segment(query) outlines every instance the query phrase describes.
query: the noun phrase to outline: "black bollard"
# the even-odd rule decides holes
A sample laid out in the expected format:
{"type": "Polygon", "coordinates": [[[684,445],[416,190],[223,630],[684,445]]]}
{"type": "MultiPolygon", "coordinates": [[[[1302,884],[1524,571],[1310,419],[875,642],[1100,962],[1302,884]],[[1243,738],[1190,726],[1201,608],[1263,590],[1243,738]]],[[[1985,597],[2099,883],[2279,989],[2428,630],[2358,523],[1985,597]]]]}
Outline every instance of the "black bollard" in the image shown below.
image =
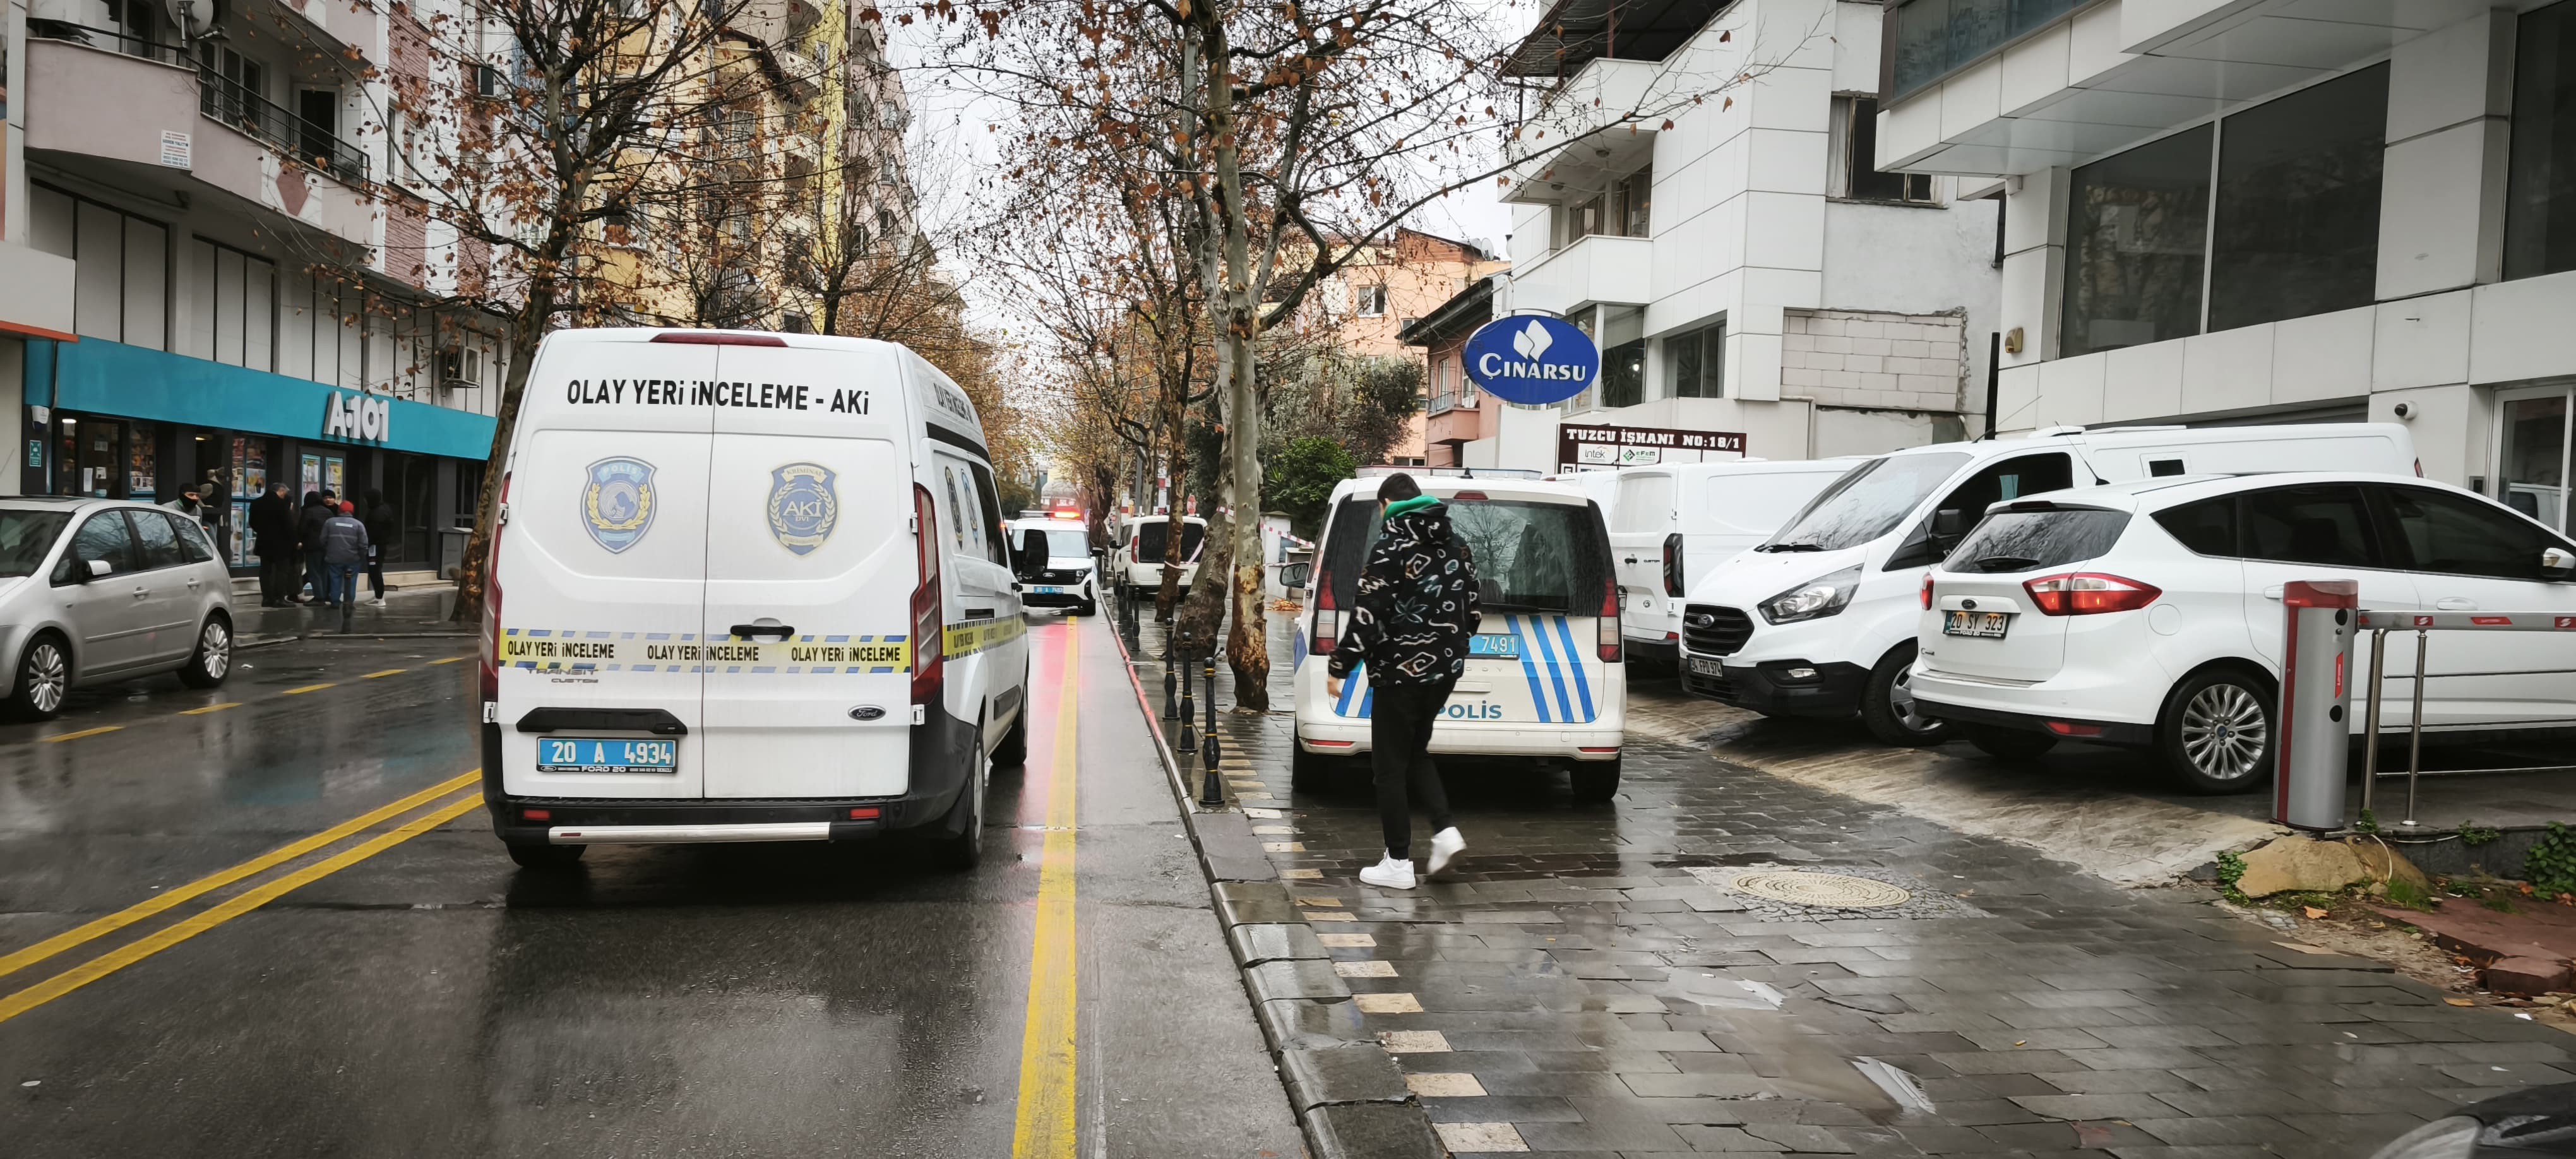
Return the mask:
{"type": "Polygon", "coordinates": [[[1163,683],[1166,702],[1163,717],[1167,721],[1180,719],[1181,714],[1176,683],[1172,642],[1168,633],[1165,638],[1163,683]]]}
{"type": "Polygon", "coordinates": [[[1212,647],[1205,664],[1206,704],[1206,727],[1204,731],[1202,760],[1204,772],[1199,805],[1210,809],[1222,807],[1225,799],[1219,769],[1221,750],[1215,727],[1216,697],[1214,651],[1212,647]]]}
{"type": "Polygon", "coordinates": [[[1179,749],[1185,754],[1194,753],[1198,746],[1196,729],[1197,717],[1193,704],[1193,691],[1195,683],[1187,678],[1188,659],[1184,655],[1181,665],[1179,716],[1181,723],[1179,749]]]}

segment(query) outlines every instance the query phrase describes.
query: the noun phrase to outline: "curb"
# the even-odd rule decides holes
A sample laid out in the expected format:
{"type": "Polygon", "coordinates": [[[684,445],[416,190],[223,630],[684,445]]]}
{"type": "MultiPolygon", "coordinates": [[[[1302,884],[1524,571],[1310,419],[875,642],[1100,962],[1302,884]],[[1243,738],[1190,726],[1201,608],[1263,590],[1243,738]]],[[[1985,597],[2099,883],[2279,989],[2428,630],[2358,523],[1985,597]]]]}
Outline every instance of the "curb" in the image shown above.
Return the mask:
{"type": "Polygon", "coordinates": [[[1370,1033],[1327,951],[1278,877],[1246,815],[1239,811],[1203,812],[1196,804],[1116,623],[1109,625],[1209,887],[1212,901],[1312,1159],[1441,1159],[1449,1154],[1394,1060],[1370,1033]]]}

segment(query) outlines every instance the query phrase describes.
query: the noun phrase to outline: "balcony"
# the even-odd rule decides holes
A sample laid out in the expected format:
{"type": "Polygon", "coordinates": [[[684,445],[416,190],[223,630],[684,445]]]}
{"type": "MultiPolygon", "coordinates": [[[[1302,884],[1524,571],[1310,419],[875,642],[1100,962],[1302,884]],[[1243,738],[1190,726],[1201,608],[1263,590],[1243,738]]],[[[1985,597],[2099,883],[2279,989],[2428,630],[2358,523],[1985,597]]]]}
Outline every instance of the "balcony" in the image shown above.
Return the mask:
{"type": "Polygon", "coordinates": [[[345,240],[365,244],[373,240],[372,202],[366,192],[366,154],[271,103],[175,61],[176,50],[51,22],[30,32],[24,88],[26,148],[36,157],[111,185],[196,196],[219,191],[345,240]]]}
{"type": "Polygon", "coordinates": [[[2486,11],[2484,0],[2429,0],[2400,4],[2318,0],[1913,0],[1889,10],[1882,68],[1900,94],[1880,116],[1877,168],[1998,178],[2084,163],[2194,121],[2370,61],[2400,43],[2486,11]]]}
{"type": "Polygon", "coordinates": [[[1594,305],[1646,305],[1652,298],[1652,242],[1647,238],[1598,234],[1584,237],[1530,265],[1514,271],[1510,284],[1514,309],[1539,309],[1563,314],[1594,305]]]}
{"type": "Polygon", "coordinates": [[[1590,61],[1546,98],[1538,112],[1520,127],[1524,138],[1540,148],[1550,141],[1569,142],[1565,147],[1536,156],[1513,172],[1505,200],[1518,203],[1557,203],[1587,196],[1650,160],[1661,116],[1638,124],[1635,130],[1588,136],[1656,100],[1656,82],[1664,70],[1660,62],[1603,58],[1590,61]]]}
{"type": "Polygon", "coordinates": [[[730,22],[734,30],[772,48],[784,48],[803,38],[820,24],[821,12],[813,0],[751,0],[730,22]]]}

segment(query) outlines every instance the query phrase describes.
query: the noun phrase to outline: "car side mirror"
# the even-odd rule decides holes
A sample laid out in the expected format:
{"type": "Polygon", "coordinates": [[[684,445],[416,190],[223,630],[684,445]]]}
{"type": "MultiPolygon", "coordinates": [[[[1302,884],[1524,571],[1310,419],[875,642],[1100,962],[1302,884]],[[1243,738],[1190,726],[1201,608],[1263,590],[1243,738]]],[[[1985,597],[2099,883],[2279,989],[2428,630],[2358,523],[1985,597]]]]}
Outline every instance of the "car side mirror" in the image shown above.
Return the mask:
{"type": "Polygon", "coordinates": [[[2552,580],[2568,580],[2576,572],[2576,554],[2560,547],[2547,547],[2541,552],[2540,566],[2543,577],[2552,580]]]}
{"type": "Polygon", "coordinates": [[[1282,586],[1288,590],[1302,593],[1308,582],[1311,569],[1311,562],[1299,562],[1281,565],[1280,578],[1282,586]]]}
{"type": "Polygon", "coordinates": [[[1964,536],[1968,529],[1968,523],[1964,512],[1957,509],[1943,509],[1936,511],[1932,523],[1932,535],[1938,538],[1956,541],[1964,536]]]}
{"type": "Polygon", "coordinates": [[[83,583],[94,579],[108,577],[113,573],[113,567],[110,562],[100,559],[89,559],[84,561],[84,571],[77,576],[83,583]]]}

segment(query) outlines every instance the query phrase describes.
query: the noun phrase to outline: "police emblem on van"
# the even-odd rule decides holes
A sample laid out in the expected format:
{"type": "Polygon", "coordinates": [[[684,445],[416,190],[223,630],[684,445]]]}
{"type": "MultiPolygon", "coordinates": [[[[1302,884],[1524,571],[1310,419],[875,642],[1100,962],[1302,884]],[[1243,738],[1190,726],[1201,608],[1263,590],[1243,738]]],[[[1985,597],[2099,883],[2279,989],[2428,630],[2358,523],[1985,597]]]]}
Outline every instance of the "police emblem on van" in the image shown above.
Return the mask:
{"type": "Polygon", "coordinates": [[[773,470],[773,486],[767,501],[767,519],[774,538],[781,546],[800,556],[815,550],[826,541],[837,523],[838,507],[835,485],[836,473],[815,463],[792,463],[773,470]]]}
{"type": "Polygon", "coordinates": [[[582,493],[584,522],[593,540],[611,553],[620,553],[637,543],[649,529],[655,514],[654,466],[636,459],[617,457],[594,462],[588,469],[588,481],[582,493]]]}

